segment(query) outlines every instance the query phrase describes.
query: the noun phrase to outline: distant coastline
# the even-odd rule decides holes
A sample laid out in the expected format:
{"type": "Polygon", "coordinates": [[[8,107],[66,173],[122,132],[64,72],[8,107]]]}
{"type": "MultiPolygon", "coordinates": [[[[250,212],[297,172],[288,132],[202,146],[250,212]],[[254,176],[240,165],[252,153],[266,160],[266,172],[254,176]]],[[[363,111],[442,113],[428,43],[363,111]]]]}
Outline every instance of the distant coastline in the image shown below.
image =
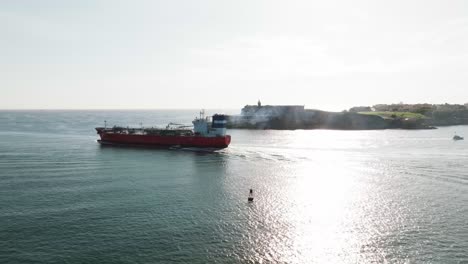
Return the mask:
{"type": "Polygon", "coordinates": [[[228,128],[249,129],[274,129],[283,130],[306,129],[322,129],[355,130],[398,129],[434,129],[438,126],[463,125],[468,125],[468,105],[446,104],[380,104],[372,106],[365,106],[353,107],[348,110],[340,112],[331,112],[313,109],[307,109],[302,105],[262,105],[260,101],[255,105],[247,105],[242,108],[240,115],[232,115],[228,117],[228,128]]]}

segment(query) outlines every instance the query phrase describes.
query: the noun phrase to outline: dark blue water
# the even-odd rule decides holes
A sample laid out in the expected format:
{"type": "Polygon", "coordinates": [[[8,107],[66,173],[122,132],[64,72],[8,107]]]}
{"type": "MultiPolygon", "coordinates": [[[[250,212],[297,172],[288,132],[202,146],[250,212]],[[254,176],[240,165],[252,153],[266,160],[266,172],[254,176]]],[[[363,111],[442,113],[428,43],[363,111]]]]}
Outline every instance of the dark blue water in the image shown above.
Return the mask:
{"type": "Polygon", "coordinates": [[[468,263],[468,144],[464,141],[452,142],[453,133],[468,136],[468,127],[448,127],[435,130],[408,131],[403,130],[367,131],[269,131],[229,130],[233,140],[229,148],[215,153],[182,150],[145,149],[102,147],[96,143],[97,136],[92,128],[103,125],[104,119],[110,124],[145,126],[164,125],[171,121],[190,123],[198,111],[169,111],[0,111],[0,263],[305,263],[468,263]],[[255,203],[247,203],[248,190],[254,188],[255,203]]]}

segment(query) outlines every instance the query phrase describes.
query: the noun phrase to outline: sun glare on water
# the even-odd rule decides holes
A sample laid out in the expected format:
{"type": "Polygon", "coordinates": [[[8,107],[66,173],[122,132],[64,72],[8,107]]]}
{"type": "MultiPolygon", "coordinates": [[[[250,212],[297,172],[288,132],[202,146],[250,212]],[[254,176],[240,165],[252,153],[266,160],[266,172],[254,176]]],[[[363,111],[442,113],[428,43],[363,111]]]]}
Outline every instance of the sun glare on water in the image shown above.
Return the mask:
{"type": "MultiPolygon", "coordinates": [[[[377,215],[368,216],[378,210],[381,202],[375,190],[371,190],[372,176],[379,162],[363,158],[363,152],[349,151],[362,147],[353,140],[349,140],[347,144],[338,146],[333,131],[325,133],[318,131],[319,135],[312,137],[301,131],[288,139],[285,156],[296,157],[285,162],[273,162],[271,170],[278,175],[279,186],[272,186],[272,183],[264,184],[269,190],[269,197],[261,197],[267,201],[256,201],[266,231],[256,227],[257,239],[269,241],[255,244],[262,257],[255,260],[276,261],[280,260],[289,263],[338,263],[377,262],[385,260],[385,252],[381,252],[375,239],[381,231],[386,229],[385,225],[376,228],[373,219],[379,220],[377,215]]],[[[394,223],[389,219],[387,224],[390,228],[394,223]]]]}

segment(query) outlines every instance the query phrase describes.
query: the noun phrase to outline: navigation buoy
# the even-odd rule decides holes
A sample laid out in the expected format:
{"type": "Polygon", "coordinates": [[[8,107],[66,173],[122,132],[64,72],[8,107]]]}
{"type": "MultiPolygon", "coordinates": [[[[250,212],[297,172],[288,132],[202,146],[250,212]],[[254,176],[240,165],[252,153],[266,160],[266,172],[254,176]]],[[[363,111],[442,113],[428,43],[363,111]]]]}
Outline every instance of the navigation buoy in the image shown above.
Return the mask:
{"type": "Polygon", "coordinates": [[[248,202],[253,202],[254,197],[253,196],[253,189],[250,189],[249,193],[248,202]]]}

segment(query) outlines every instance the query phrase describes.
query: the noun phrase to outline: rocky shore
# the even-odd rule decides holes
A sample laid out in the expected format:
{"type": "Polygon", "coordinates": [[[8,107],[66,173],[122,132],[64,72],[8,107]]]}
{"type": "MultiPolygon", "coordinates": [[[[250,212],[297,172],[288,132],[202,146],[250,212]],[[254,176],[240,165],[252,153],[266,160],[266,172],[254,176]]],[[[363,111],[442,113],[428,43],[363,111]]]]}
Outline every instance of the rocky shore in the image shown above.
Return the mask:
{"type": "Polygon", "coordinates": [[[347,112],[329,112],[317,110],[307,110],[303,113],[286,113],[282,115],[274,116],[251,116],[237,115],[228,117],[228,128],[255,129],[276,129],[283,130],[306,129],[329,129],[354,130],[397,129],[395,128],[410,129],[433,129],[434,127],[426,123],[425,120],[417,119],[411,119],[395,118],[389,119],[378,116],[347,112]]]}
{"type": "Polygon", "coordinates": [[[430,105],[426,104],[408,105],[401,104],[395,105],[377,105],[374,107],[354,107],[349,110],[340,112],[331,112],[319,110],[307,109],[300,105],[270,105],[262,106],[260,102],[256,105],[247,105],[241,110],[241,114],[228,116],[228,128],[251,129],[276,129],[283,130],[306,129],[324,129],[357,130],[396,129],[433,129],[437,126],[458,125],[468,125],[468,109],[462,105],[430,105]]]}

